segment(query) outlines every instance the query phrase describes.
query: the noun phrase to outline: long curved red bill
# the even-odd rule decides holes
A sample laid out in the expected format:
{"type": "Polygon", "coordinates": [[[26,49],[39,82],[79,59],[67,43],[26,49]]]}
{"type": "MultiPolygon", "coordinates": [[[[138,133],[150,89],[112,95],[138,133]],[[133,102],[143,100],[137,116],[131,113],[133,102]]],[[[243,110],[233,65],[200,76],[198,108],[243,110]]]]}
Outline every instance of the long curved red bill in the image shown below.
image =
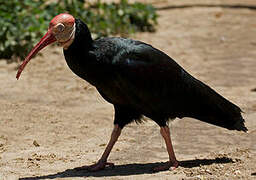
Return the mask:
{"type": "Polygon", "coordinates": [[[17,80],[18,80],[22,72],[26,65],[31,59],[33,57],[42,49],[48,45],[56,41],[56,39],[53,34],[49,31],[43,36],[43,37],[30,52],[23,62],[20,66],[16,75],[17,80]]]}

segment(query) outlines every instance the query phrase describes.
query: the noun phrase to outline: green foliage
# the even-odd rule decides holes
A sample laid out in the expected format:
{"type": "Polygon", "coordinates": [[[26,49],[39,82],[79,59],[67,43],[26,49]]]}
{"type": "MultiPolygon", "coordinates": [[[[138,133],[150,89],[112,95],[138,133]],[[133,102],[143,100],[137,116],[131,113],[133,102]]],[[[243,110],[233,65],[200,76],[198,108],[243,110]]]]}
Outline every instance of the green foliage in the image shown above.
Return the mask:
{"type": "Polygon", "coordinates": [[[157,16],[154,7],[150,5],[146,5],[141,3],[137,3],[129,4],[127,0],[121,0],[119,4],[111,3],[113,4],[99,3],[95,4],[94,8],[97,9],[97,16],[93,15],[87,20],[90,20],[88,24],[93,33],[100,33],[100,35],[117,34],[124,36],[131,33],[138,31],[154,31],[154,26],[153,26],[156,22],[157,16]]]}
{"type": "Polygon", "coordinates": [[[0,58],[9,58],[13,55],[18,57],[22,57],[31,47],[30,43],[34,44],[35,42],[42,33],[41,29],[46,27],[45,17],[32,16],[32,14],[40,14],[40,7],[44,4],[40,1],[32,1],[28,0],[22,1],[16,0],[6,1],[2,0],[4,1],[0,3],[0,58]]]}
{"type": "Polygon", "coordinates": [[[129,4],[127,0],[122,0],[118,3],[103,3],[98,0],[97,2],[93,3],[85,2],[85,0],[61,0],[52,2],[47,0],[0,0],[0,58],[6,58],[8,59],[13,57],[22,59],[47,30],[50,20],[59,13],[67,12],[73,15],[74,17],[79,18],[86,22],[94,36],[94,37],[118,34],[122,36],[126,36],[137,31],[154,31],[154,25],[156,24],[157,16],[156,12],[153,6],[140,3],[129,4]]]}

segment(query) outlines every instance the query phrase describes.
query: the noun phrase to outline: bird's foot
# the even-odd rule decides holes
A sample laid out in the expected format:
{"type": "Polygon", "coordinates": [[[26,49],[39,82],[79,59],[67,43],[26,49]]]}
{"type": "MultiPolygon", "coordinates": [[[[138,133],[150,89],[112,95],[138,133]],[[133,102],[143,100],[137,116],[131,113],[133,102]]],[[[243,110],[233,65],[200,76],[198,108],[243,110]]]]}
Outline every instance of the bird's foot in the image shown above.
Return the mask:
{"type": "Polygon", "coordinates": [[[86,166],[84,166],[76,168],[75,169],[79,171],[84,170],[95,172],[93,171],[99,171],[105,169],[105,167],[115,168],[114,167],[114,163],[107,162],[105,161],[99,160],[98,162],[92,165],[86,166]]]}
{"type": "Polygon", "coordinates": [[[163,171],[167,170],[171,170],[171,171],[176,169],[179,165],[178,161],[172,161],[174,162],[169,161],[165,163],[164,164],[154,168],[153,169],[154,172],[163,171]]]}

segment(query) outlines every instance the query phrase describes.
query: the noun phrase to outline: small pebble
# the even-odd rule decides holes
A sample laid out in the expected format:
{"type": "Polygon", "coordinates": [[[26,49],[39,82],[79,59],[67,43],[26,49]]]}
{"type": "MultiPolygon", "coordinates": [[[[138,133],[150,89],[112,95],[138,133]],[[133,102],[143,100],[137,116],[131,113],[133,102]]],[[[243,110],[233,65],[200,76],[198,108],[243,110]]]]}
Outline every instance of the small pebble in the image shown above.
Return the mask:
{"type": "Polygon", "coordinates": [[[33,142],[33,144],[35,147],[39,147],[40,146],[35,139],[33,142]]]}

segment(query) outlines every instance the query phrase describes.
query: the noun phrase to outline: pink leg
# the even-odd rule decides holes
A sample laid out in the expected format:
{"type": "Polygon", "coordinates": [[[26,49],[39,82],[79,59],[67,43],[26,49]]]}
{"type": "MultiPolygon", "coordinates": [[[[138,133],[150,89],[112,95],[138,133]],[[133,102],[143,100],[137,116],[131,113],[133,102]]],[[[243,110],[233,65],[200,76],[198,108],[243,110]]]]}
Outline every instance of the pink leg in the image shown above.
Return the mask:
{"type": "Polygon", "coordinates": [[[77,168],[79,170],[97,171],[104,169],[107,165],[111,167],[114,167],[114,164],[112,163],[107,162],[107,159],[114,145],[118,139],[119,135],[120,137],[121,131],[122,129],[117,125],[115,125],[113,130],[111,136],[110,140],[102,156],[98,162],[94,164],[89,166],[85,166],[77,168]]]}
{"type": "Polygon", "coordinates": [[[157,172],[157,171],[172,170],[176,169],[178,166],[178,161],[176,159],[172,144],[170,134],[169,127],[167,126],[163,126],[165,127],[161,127],[160,132],[165,141],[167,150],[169,157],[169,161],[163,165],[160,166],[153,169],[153,170],[157,172]]]}

